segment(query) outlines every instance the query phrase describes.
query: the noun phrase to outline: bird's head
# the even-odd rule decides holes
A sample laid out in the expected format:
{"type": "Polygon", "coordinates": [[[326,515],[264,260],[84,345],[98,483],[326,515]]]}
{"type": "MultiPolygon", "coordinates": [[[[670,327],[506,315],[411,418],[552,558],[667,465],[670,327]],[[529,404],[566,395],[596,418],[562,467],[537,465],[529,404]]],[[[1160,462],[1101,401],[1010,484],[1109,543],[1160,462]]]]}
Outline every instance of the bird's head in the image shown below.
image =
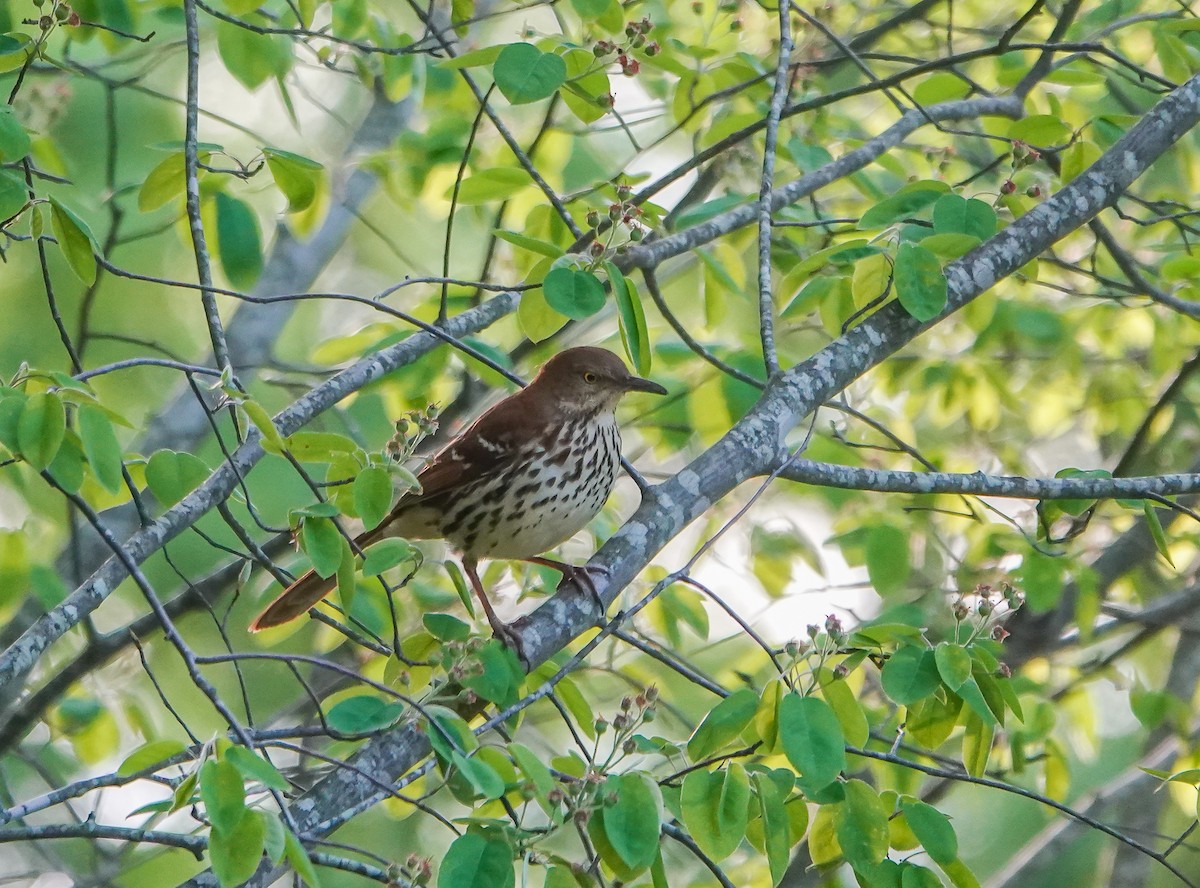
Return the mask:
{"type": "Polygon", "coordinates": [[[632,375],[618,356],[607,350],[596,347],[574,347],[561,352],[550,359],[540,370],[530,387],[550,393],[563,407],[588,413],[600,410],[612,410],[625,393],[637,391],[663,395],[668,393],[664,387],[652,381],[632,375]]]}

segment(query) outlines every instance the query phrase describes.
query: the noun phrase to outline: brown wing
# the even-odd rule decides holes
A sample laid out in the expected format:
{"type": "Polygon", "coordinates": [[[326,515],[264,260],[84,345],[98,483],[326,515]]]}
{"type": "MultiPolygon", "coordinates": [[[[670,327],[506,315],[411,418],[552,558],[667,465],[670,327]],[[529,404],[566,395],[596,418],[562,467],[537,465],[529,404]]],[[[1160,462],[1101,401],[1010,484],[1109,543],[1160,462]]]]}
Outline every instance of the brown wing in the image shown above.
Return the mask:
{"type": "MultiPolygon", "coordinates": [[[[389,527],[403,511],[453,491],[462,484],[503,469],[523,438],[527,440],[531,421],[536,423],[539,417],[530,414],[527,409],[535,405],[526,405],[523,390],[503,399],[483,414],[440,451],[417,475],[422,487],[421,492],[401,496],[388,515],[377,527],[358,536],[355,541],[361,549],[389,535],[389,527]]],[[[322,578],[310,570],[282,591],[251,624],[250,629],[255,632],[285,623],[302,615],[328,595],[336,585],[336,576],[322,578]]]]}
{"type": "Polygon", "coordinates": [[[417,475],[422,492],[403,495],[380,527],[385,526],[397,512],[454,490],[462,484],[483,478],[503,469],[522,442],[528,440],[531,428],[541,418],[529,412],[536,409],[536,402],[526,398],[526,389],[509,396],[491,407],[436,454],[417,475]]]}

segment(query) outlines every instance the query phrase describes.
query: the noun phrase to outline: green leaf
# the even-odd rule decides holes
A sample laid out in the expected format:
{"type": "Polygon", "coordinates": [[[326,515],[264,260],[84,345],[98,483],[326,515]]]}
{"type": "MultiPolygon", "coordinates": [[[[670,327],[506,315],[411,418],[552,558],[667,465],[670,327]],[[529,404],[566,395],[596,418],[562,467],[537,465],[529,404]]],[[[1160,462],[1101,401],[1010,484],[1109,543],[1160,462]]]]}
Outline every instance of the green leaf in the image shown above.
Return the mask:
{"type": "Polygon", "coordinates": [[[342,700],[332,707],[326,715],[326,721],[334,730],[344,734],[363,734],[384,729],[395,723],[404,712],[404,705],[397,701],[385,701],[371,695],[359,695],[342,700]]]}
{"type": "Polygon", "coordinates": [[[146,465],[146,483],[159,502],[166,506],[174,505],[208,479],[209,469],[199,457],[191,454],[179,454],[173,450],[157,450],[146,465]]]}
{"type": "Polygon", "coordinates": [[[86,223],[72,211],[59,202],[55,197],[49,196],[51,211],[51,226],[59,247],[75,275],[87,286],[95,282],[97,267],[95,255],[98,250],[91,232],[86,223]]]}
{"type": "Polygon", "coordinates": [[[578,14],[585,20],[593,20],[599,18],[608,8],[610,0],[570,0],[571,5],[578,14]]]}
{"type": "Polygon", "coordinates": [[[320,888],[319,878],[316,869],[299,839],[294,833],[287,831],[285,838],[285,853],[288,863],[310,888],[320,888]]]}
{"type": "Polygon", "coordinates": [[[602,283],[590,272],[563,267],[551,269],[543,281],[543,293],[549,306],[563,315],[576,320],[587,318],[603,309],[606,299],[602,283]]]}
{"type": "Polygon", "coordinates": [[[915,800],[904,800],[901,805],[906,821],[924,849],[934,861],[940,864],[950,863],[958,857],[958,843],[954,829],[947,816],[935,808],[923,802],[915,800]]]}
{"type": "MultiPolygon", "coordinates": [[[[32,41],[28,35],[19,32],[0,34],[0,73],[5,73],[22,67],[31,53],[32,41]]],[[[0,6],[0,16],[3,16],[6,11],[4,7],[0,6]]],[[[11,22],[4,23],[10,26],[15,23],[11,22]]]]}
{"type": "Polygon", "coordinates": [[[224,274],[237,289],[249,289],[257,281],[263,265],[261,235],[257,218],[248,203],[219,191],[215,197],[218,252],[224,274]]]}
{"type": "Polygon", "coordinates": [[[6,170],[0,170],[0,222],[4,222],[20,213],[28,201],[28,189],[24,182],[14,174],[6,170]]]}
{"type": "Polygon", "coordinates": [[[232,764],[245,778],[254,780],[266,787],[286,792],[291,786],[280,772],[273,765],[260,755],[253,751],[242,746],[232,746],[225,752],[224,759],[232,764]]]}
{"type": "Polygon", "coordinates": [[[174,791],[171,806],[169,810],[172,813],[194,803],[194,794],[198,779],[198,772],[193,771],[184,778],[176,787],[174,791]]]}
{"type": "Polygon", "coordinates": [[[621,338],[627,354],[636,371],[641,375],[648,375],[651,369],[651,355],[646,320],[640,296],[633,282],[627,279],[613,263],[606,261],[605,266],[617,306],[621,338]]]}
{"type": "Polygon", "coordinates": [[[605,789],[616,794],[616,802],[601,809],[605,833],[615,852],[628,867],[640,870],[650,867],[659,852],[662,800],[658,785],[646,774],[633,772],[625,774],[609,776],[605,789]]]}
{"type": "MultiPolygon", "coordinates": [[[[216,27],[218,53],[230,74],[252,92],[269,79],[282,77],[287,74],[293,63],[292,41],[285,35],[264,35],[255,33],[235,24],[218,21],[216,27]]],[[[332,5],[336,13],[342,7],[350,5],[344,1],[332,5]]]]}
{"type": "Polygon", "coordinates": [[[525,235],[496,228],[492,233],[499,239],[507,242],[517,247],[551,259],[556,259],[565,254],[564,250],[555,244],[525,235]]]}
{"type": "Polygon", "coordinates": [[[521,331],[531,342],[542,342],[562,328],[570,319],[551,308],[542,291],[536,289],[523,292],[517,311],[517,316],[521,331]]]}
{"type": "Polygon", "coordinates": [[[1033,614],[1045,613],[1056,606],[1063,592],[1065,567],[1061,558],[1057,558],[1032,549],[1024,556],[1018,575],[1020,584],[1026,595],[1026,605],[1033,614]]]}
{"type": "Polygon", "coordinates": [[[323,166],[317,162],[305,157],[275,148],[262,148],[267,166],[276,184],[287,199],[289,212],[297,212],[307,209],[313,202],[318,192],[323,166]]]}
{"type": "Polygon", "coordinates": [[[240,405],[252,423],[258,430],[262,437],[262,445],[266,451],[277,455],[281,453],[286,445],[268,412],[256,401],[247,399],[240,405]]]}
{"type": "Polygon", "coordinates": [[[455,751],[451,756],[451,762],[467,780],[478,795],[487,800],[497,799],[504,795],[505,789],[505,783],[498,773],[489,765],[478,757],[468,758],[455,751]]]}
{"type": "Polygon", "coordinates": [[[1067,142],[1070,138],[1072,132],[1071,128],[1055,115],[1045,114],[1041,115],[1031,115],[1013,122],[1009,127],[1008,135],[1011,139],[1023,141],[1031,145],[1048,147],[1067,142]]]}
{"type": "Polygon", "coordinates": [[[876,525],[868,529],[865,545],[865,560],[869,578],[878,593],[885,597],[898,591],[904,587],[908,580],[911,570],[908,535],[899,529],[890,525],[876,525]]]}
{"type": "Polygon", "coordinates": [[[441,613],[427,613],[422,616],[422,623],[433,637],[443,641],[464,641],[470,637],[471,627],[466,623],[449,614],[441,613]]]}
{"type": "Polygon", "coordinates": [[[208,849],[213,871],[223,888],[234,888],[245,883],[256,871],[263,855],[266,836],[266,828],[263,812],[245,809],[235,827],[225,830],[214,829],[210,834],[208,849]]]}
{"type": "Polygon", "coordinates": [[[453,58],[443,59],[437,62],[437,67],[451,70],[455,70],[490,65],[497,59],[504,47],[503,45],[493,45],[463,53],[453,58]]]}
{"type": "Polygon", "coordinates": [[[543,763],[541,758],[530,749],[522,744],[511,741],[508,745],[508,750],[514,762],[525,776],[533,785],[539,800],[545,810],[550,811],[552,807],[546,797],[556,788],[556,782],[549,768],[543,763]]]}
{"type": "Polygon", "coordinates": [[[278,864],[283,861],[286,850],[286,841],[287,831],[278,815],[273,812],[261,812],[264,816],[265,834],[264,851],[273,864],[278,864]]]}
{"type": "Polygon", "coordinates": [[[939,71],[929,76],[918,83],[913,90],[913,98],[923,106],[966,97],[971,92],[971,83],[960,76],[947,71],[939,71]]]}
{"type": "MultiPolygon", "coordinates": [[[[460,205],[476,205],[509,198],[531,185],[529,175],[524,169],[517,167],[492,167],[466,178],[460,183],[457,200],[460,205]]],[[[445,196],[448,201],[453,193],[453,185],[446,190],[445,196]]]]}
{"type": "Polygon", "coordinates": [[[484,699],[504,707],[511,705],[516,702],[525,677],[517,656],[505,645],[496,639],[489,639],[477,654],[482,670],[464,677],[463,684],[484,699]]]}
{"type": "Polygon", "coordinates": [[[171,154],[155,166],[147,176],[139,191],[138,198],[138,207],[143,212],[152,212],[185,192],[186,180],[186,166],[184,153],[180,151],[171,154]]]}
{"type": "Polygon", "coordinates": [[[855,779],[844,783],[845,799],[838,807],[836,829],[838,842],[847,861],[856,868],[880,863],[886,855],[889,846],[888,811],[873,788],[861,780],[855,779]]]}
{"type": "Polygon", "coordinates": [[[246,809],[243,779],[238,770],[230,762],[208,759],[201,768],[199,774],[200,795],[205,807],[205,812],[215,832],[227,832],[234,829],[239,823],[246,809]]]}
{"type": "Polygon", "coordinates": [[[891,655],[881,672],[881,683],[884,691],[892,700],[901,705],[911,705],[932,694],[937,690],[941,683],[934,651],[916,646],[903,646],[891,655]]]}
{"type": "Polygon", "coordinates": [[[959,859],[948,863],[940,864],[941,868],[955,888],[980,888],[980,883],[971,870],[959,859]]]}
{"type": "Polygon", "coordinates": [[[945,183],[929,181],[914,183],[896,194],[877,203],[866,211],[859,220],[858,229],[871,229],[882,228],[904,219],[911,218],[920,211],[934,203],[942,195],[948,192],[949,188],[945,183]]]}
{"type": "Polygon", "coordinates": [[[870,728],[865,712],[845,680],[837,677],[830,668],[821,668],[818,672],[818,679],[823,697],[837,717],[847,743],[856,746],[865,746],[869,738],[870,728]]]}
{"type": "Polygon", "coordinates": [[[845,745],[841,727],[833,711],[825,701],[812,697],[803,697],[790,692],[781,698],[778,713],[780,743],[787,758],[802,776],[806,789],[818,790],[833,782],[846,767],[845,745]]]}
{"type": "Polygon", "coordinates": [[[413,559],[415,550],[408,541],[400,538],[389,538],[370,545],[364,552],[364,558],[362,572],[364,576],[376,576],[406,561],[413,559]]]}
{"type": "Polygon", "coordinates": [[[179,740],[160,740],[146,743],[136,749],[126,757],[117,770],[118,776],[127,777],[147,769],[185,751],[187,747],[179,740]]]}
{"type": "Polygon", "coordinates": [[[898,299],[907,312],[919,321],[928,321],[940,314],[945,307],[947,299],[947,282],[936,255],[918,244],[902,243],[898,250],[895,267],[895,282],[898,299]]]}
{"type": "Polygon", "coordinates": [[[765,848],[772,886],[778,885],[786,872],[790,862],[792,839],[789,819],[786,808],[787,793],[779,788],[768,776],[756,771],[751,777],[758,804],[765,848]]]}
{"type": "Polygon", "coordinates": [[[122,486],[123,453],[108,416],[100,409],[87,404],[78,408],[79,434],[88,462],[101,485],[111,492],[116,493],[122,486]]]}
{"type": "Polygon", "coordinates": [[[908,863],[902,864],[901,880],[899,888],[942,888],[943,883],[934,872],[925,867],[908,863]]]}
{"type": "Polygon", "coordinates": [[[358,444],[347,436],[329,432],[297,432],[285,438],[286,448],[298,459],[303,461],[328,462],[337,454],[353,454],[359,450],[358,444]]]}
{"type": "Polygon", "coordinates": [[[566,65],[562,58],[552,53],[547,53],[528,43],[514,43],[504,46],[493,66],[493,77],[501,93],[514,105],[534,102],[551,96],[566,81],[566,65]]]}
{"type": "Polygon", "coordinates": [[[729,856],[738,847],[746,831],[750,798],[749,782],[744,769],[739,763],[733,762],[723,771],[693,771],[686,776],[683,783],[680,800],[684,823],[692,837],[703,852],[717,862],[729,856]]]}
{"type": "Polygon", "coordinates": [[[62,440],[61,445],[47,470],[63,488],[71,492],[77,492],[83,484],[85,476],[84,469],[84,454],[78,442],[78,437],[72,432],[68,431],[62,440]]]}
{"type": "Polygon", "coordinates": [[[13,163],[21,160],[30,152],[30,141],[29,136],[9,105],[2,105],[0,109],[0,163],[13,163]]]}
{"type": "Polygon", "coordinates": [[[343,559],[343,548],[348,545],[335,523],[330,518],[316,517],[306,517],[301,527],[300,540],[302,547],[308,556],[314,570],[319,576],[326,578],[334,575],[343,559]]]}
{"type": "Polygon", "coordinates": [[[51,464],[63,443],[65,432],[65,408],[59,396],[53,393],[40,393],[28,397],[22,405],[16,426],[16,444],[21,456],[35,469],[44,470],[51,464]]]}
{"type": "Polygon", "coordinates": [[[722,700],[705,716],[688,741],[688,756],[694,762],[704,759],[736,738],[753,718],[758,708],[758,696],[752,688],[741,688],[722,700]]]}
{"type": "Polygon", "coordinates": [[[985,774],[994,735],[994,726],[984,721],[972,708],[966,712],[964,723],[965,728],[962,745],[962,759],[964,767],[971,776],[980,777],[985,774]]]}
{"type": "Polygon", "coordinates": [[[955,194],[947,194],[938,198],[933,207],[932,216],[934,231],[940,234],[951,233],[958,233],[975,237],[982,241],[990,238],[996,231],[997,217],[994,209],[983,201],[976,199],[967,199],[955,194]]]}
{"type": "Polygon", "coordinates": [[[465,833],[453,842],[442,860],[437,882],[438,888],[513,888],[516,880],[512,859],[512,850],[506,842],[474,833],[465,833]]]}
{"type": "Polygon", "coordinates": [[[1159,519],[1156,506],[1148,500],[1143,502],[1143,512],[1156,549],[1173,569],[1175,566],[1169,552],[1169,544],[1163,527],[1159,519]]]}
{"type": "Polygon", "coordinates": [[[971,661],[969,653],[962,645],[945,642],[938,644],[934,651],[937,670],[943,682],[952,690],[957,691],[959,687],[971,677],[971,661]]]}

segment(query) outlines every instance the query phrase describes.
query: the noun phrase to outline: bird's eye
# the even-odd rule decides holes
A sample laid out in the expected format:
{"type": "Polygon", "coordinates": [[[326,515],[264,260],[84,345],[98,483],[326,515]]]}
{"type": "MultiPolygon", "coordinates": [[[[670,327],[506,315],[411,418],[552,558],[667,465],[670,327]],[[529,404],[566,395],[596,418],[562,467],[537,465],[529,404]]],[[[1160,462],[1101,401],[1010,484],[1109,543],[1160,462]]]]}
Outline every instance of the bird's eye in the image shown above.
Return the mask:
{"type": "Polygon", "coordinates": [[[597,377],[595,373],[588,371],[583,374],[583,378],[585,382],[589,384],[593,384],[597,381],[597,377]]]}

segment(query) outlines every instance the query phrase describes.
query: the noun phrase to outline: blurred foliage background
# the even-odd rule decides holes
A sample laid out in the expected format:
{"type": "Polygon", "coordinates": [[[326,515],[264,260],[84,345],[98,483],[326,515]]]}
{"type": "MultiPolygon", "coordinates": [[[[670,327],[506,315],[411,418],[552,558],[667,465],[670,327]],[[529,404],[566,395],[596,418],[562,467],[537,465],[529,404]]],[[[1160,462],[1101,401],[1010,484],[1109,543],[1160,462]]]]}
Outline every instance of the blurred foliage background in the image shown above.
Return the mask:
{"type": "MultiPolygon", "coordinates": [[[[404,444],[425,453],[498,396],[566,344],[604,344],[672,392],[661,404],[630,398],[621,409],[626,454],[653,485],[707,450],[755,405],[767,376],[761,329],[772,326],[783,369],[819,353],[895,298],[924,321],[945,304],[942,269],[1064,188],[1200,65],[1200,25],[1186,3],[1082,0],[1011,8],[974,2],[794,4],[782,115],[770,122],[781,33],[777,8],[746,2],[401,3],[381,0],[14,0],[0,7],[0,220],[0,381],[0,639],[12,655],[110,554],[80,505],[94,509],[119,542],[201,486],[248,434],[267,433],[269,448],[220,509],[202,508],[142,568],[194,654],[314,654],[344,671],[309,662],[206,663],[200,672],[272,761],[229,751],[229,725],[129,579],[91,613],[71,613],[38,657],[0,686],[1,877],[18,885],[169,885],[215,865],[222,884],[241,884],[266,854],[325,886],[435,878],[446,888],[493,882],[805,885],[1171,885],[1200,877],[1195,845],[1196,533],[1195,514],[1156,500],[1036,502],[746,482],[678,536],[622,595],[621,608],[658,596],[470,758],[468,696],[510,706],[554,674],[547,666],[522,684],[497,646],[469,642],[456,569],[436,542],[388,574],[404,587],[391,598],[360,575],[350,612],[354,631],[310,620],[254,637],[242,628],[279,586],[261,561],[304,569],[285,532],[327,518],[318,497],[351,522],[364,516],[349,479],[373,466],[401,493],[409,471],[385,455],[400,418],[440,413],[437,433],[404,444]],[[416,717],[354,674],[435,706],[460,742],[401,795],[354,815],[311,863],[278,804],[336,772],[364,742],[416,717]],[[516,290],[521,304],[390,374],[344,389],[336,405],[275,446],[268,417],[423,325],[497,303],[516,290]],[[801,183],[772,218],[767,322],[761,307],[755,203],[763,181],[764,130],[779,126],[773,186],[801,183]],[[812,741],[827,715],[854,750],[839,780],[838,753],[812,741]],[[678,584],[660,584],[732,523],[678,584]],[[196,138],[187,139],[189,58],[194,65],[196,138]],[[214,357],[214,327],[228,338],[230,366],[214,357]],[[189,167],[196,173],[197,214],[184,204],[189,167]]],[[[809,459],[843,466],[1032,476],[1149,476],[1194,470],[1197,440],[1196,137],[1189,133],[1108,210],[852,383],[788,438],[809,459]]],[[[499,562],[484,572],[506,618],[552,595],[557,574],[499,562]]],[[[591,530],[563,548],[582,563],[637,505],[638,488],[626,477],[591,530]]]]}

